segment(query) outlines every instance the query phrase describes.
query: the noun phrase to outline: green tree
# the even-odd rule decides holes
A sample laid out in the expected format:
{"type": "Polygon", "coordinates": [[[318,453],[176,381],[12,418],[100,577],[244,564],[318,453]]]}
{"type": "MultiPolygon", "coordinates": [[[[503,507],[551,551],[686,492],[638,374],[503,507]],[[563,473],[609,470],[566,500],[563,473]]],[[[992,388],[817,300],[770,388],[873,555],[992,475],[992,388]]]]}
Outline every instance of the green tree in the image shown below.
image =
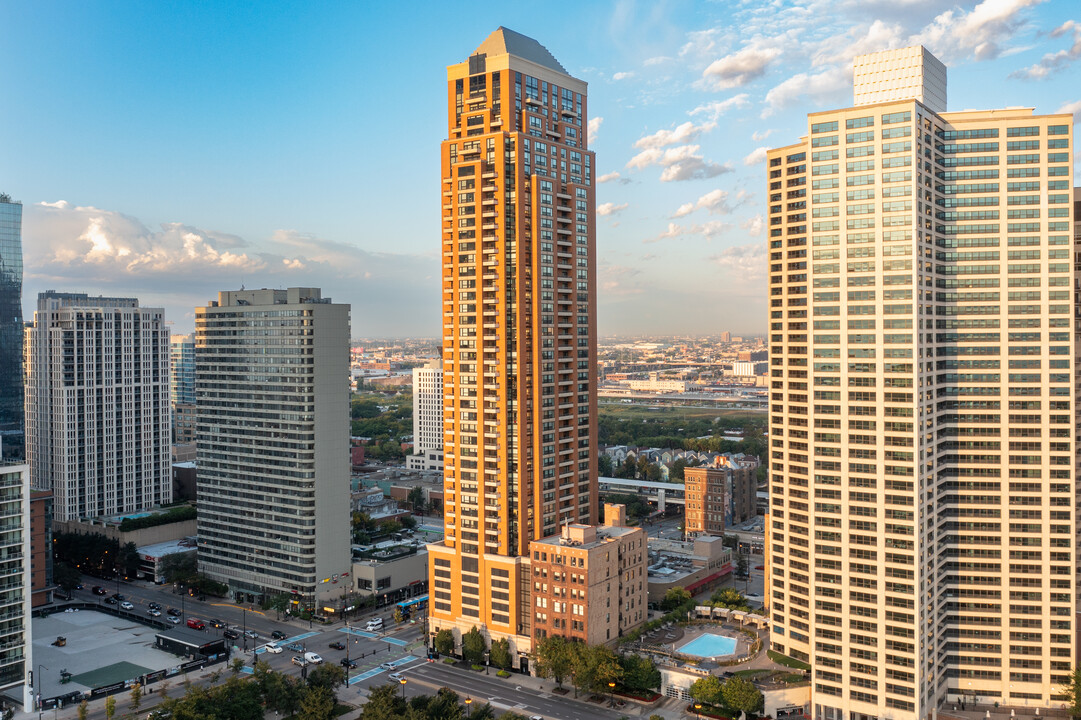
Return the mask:
{"type": "Polygon", "coordinates": [[[87,720],[88,714],[88,701],[84,699],[79,703],[77,710],[77,716],[78,720],[87,720]]]}
{"type": "Polygon", "coordinates": [[[700,702],[712,705],[718,705],[722,703],[723,699],[723,684],[716,676],[710,675],[694,682],[690,689],[690,694],[693,699],[700,702]]]}
{"type": "Polygon", "coordinates": [[[535,645],[532,657],[537,675],[543,678],[551,677],[555,679],[558,687],[562,688],[562,681],[572,673],[574,660],[571,645],[564,637],[556,635],[550,635],[539,640],[535,645]]]}
{"type": "Polygon", "coordinates": [[[622,682],[624,687],[634,690],[646,691],[659,688],[661,684],[661,675],[651,659],[632,653],[621,657],[620,662],[622,669],[622,682]]]}
{"type": "Polygon", "coordinates": [[[196,580],[198,575],[197,564],[197,554],[193,552],[186,552],[182,553],[174,553],[164,556],[161,560],[160,571],[166,582],[189,584],[196,580]]]}
{"type": "Polygon", "coordinates": [[[685,480],[684,471],[687,465],[686,461],[681,458],[674,461],[669,473],[669,480],[685,480]]]}
{"type": "Polygon", "coordinates": [[[360,720],[399,720],[406,716],[406,703],[402,700],[397,684],[385,684],[372,689],[360,715],[360,720]]]}
{"type": "Polygon", "coordinates": [[[667,612],[674,610],[689,601],[692,597],[688,591],[682,587],[673,587],[667,591],[661,603],[661,609],[667,612]]]}
{"type": "Polygon", "coordinates": [[[142,697],[142,687],[138,682],[131,687],[129,707],[133,715],[136,715],[140,709],[142,697]]]}
{"type": "Polygon", "coordinates": [[[723,588],[714,591],[711,596],[711,603],[716,607],[726,608],[736,610],[749,611],[750,607],[745,597],[738,591],[732,588],[723,588]]]}
{"type": "Polygon", "coordinates": [[[107,720],[113,720],[116,712],[116,700],[114,696],[109,696],[106,700],[104,706],[107,720]]]}
{"type": "Polygon", "coordinates": [[[56,562],[54,565],[53,579],[55,583],[65,590],[69,592],[82,582],[81,573],[66,562],[56,562]]]}
{"type": "Polygon", "coordinates": [[[139,568],[141,559],[139,554],[137,545],[133,542],[128,542],[121,547],[119,553],[119,562],[118,569],[126,577],[134,577],[138,575],[139,568]]]}
{"type": "Polygon", "coordinates": [[[240,657],[234,657],[232,661],[229,664],[230,669],[234,677],[240,673],[244,666],[244,659],[240,657]]]}
{"type": "Polygon", "coordinates": [[[482,664],[486,645],[484,638],[478,629],[474,626],[470,631],[462,635],[462,655],[464,660],[468,663],[474,665],[482,664]]]}
{"type": "Polygon", "coordinates": [[[435,515],[439,514],[440,516],[442,513],[442,507],[440,501],[433,498],[429,499],[427,508],[428,514],[435,515]]]}
{"type": "Polygon", "coordinates": [[[724,702],[728,707],[749,714],[760,710],[763,705],[763,695],[752,682],[739,676],[732,676],[725,681],[722,688],[722,697],[724,702]]]}
{"type": "Polygon", "coordinates": [[[266,609],[273,609],[276,613],[277,619],[281,620],[281,613],[286,612],[289,608],[291,600],[289,595],[283,593],[272,596],[267,602],[266,609]]]}
{"type": "Polygon", "coordinates": [[[748,556],[743,553],[738,553],[737,557],[736,572],[736,577],[740,578],[744,578],[748,577],[749,571],[749,563],[748,556]]]}
{"type": "Polygon", "coordinates": [[[613,460],[608,454],[601,454],[598,458],[598,472],[601,477],[613,477],[613,460]]]}
{"type": "Polygon", "coordinates": [[[1081,716],[1081,666],[1074,668],[1067,677],[1069,682],[1062,686],[1058,689],[1063,696],[1072,717],[1076,717],[1081,716]]]}
{"type": "Polygon", "coordinates": [[[411,505],[413,512],[419,513],[423,511],[425,501],[423,488],[419,486],[415,486],[408,492],[407,501],[411,505]]]}
{"type": "Polygon", "coordinates": [[[609,682],[619,682],[623,672],[618,658],[613,651],[604,646],[598,646],[576,645],[576,652],[574,656],[573,673],[575,689],[593,692],[602,692],[607,691],[609,682]]]}
{"type": "Polygon", "coordinates": [[[448,718],[448,720],[460,720],[463,716],[463,712],[460,697],[457,693],[448,687],[441,687],[435,696],[424,697],[427,702],[426,708],[427,716],[433,720],[437,718],[448,718]]]}
{"type": "Polygon", "coordinates": [[[511,667],[513,660],[510,652],[509,641],[505,638],[492,641],[490,651],[489,658],[492,665],[502,670],[507,670],[511,667]]]}
{"type": "Polygon", "coordinates": [[[449,655],[453,653],[455,643],[453,633],[450,629],[442,629],[437,632],[434,639],[434,644],[436,651],[443,655],[449,655]]]}
{"type": "Polygon", "coordinates": [[[331,691],[325,687],[319,686],[308,686],[301,693],[299,708],[296,716],[297,720],[330,720],[333,716],[335,701],[331,691]]]}
{"type": "Polygon", "coordinates": [[[336,701],[335,691],[346,682],[345,672],[341,666],[336,664],[322,663],[308,673],[307,680],[309,687],[319,687],[324,688],[331,693],[332,700],[336,701]]]}

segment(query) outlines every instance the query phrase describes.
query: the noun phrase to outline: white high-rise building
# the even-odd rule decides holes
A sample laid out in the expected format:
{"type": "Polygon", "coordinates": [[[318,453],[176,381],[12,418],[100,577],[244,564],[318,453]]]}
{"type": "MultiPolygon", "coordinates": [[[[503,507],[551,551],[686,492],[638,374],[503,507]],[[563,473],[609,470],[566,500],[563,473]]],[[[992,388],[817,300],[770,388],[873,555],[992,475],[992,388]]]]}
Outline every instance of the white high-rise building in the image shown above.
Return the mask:
{"type": "Polygon", "coordinates": [[[766,554],[772,649],[812,665],[811,712],[815,720],[923,719],[961,702],[1017,707],[1059,707],[1077,654],[1076,546],[1077,241],[1072,228],[1073,118],[1070,114],[1036,115],[1031,108],[945,112],[945,80],[911,82],[941,65],[920,47],[857,58],[856,106],[810,114],[800,141],[768,152],[770,287],[770,511],[766,554]]]}
{"type": "Polygon", "coordinates": [[[413,380],[414,453],[423,454],[429,450],[441,450],[443,446],[443,377],[442,362],[438,360],[429,363],[423,368],[412,369],[413,380]]]}
{"type": "Polygon", "coordinates": [[[306,604],[331,602],[349,588],[350,554],[349,359],[350,306],[332,303],[315,288],[286,288],[219,292],[219,300],[196,309],[196,386],[199,570],[227,585],[236,596],[251,601],[261,596],[288,593],[306,604]]]}
{"type": "Polygon", "coordinates": [[[39,295],[33,326],[26,328],[25,355],[26,381],[26,446],[32,486],[54,492],[54,519],[71,520],[139,512],[173,500],[170,457],[169,336],[162,309],[140,307],[136,298],[110,298],[49,291],[39,295]]]}
{"type": "Polygon", "coordinates": [[[29,672],[34,669],[31,616],[31,592],[32,582],[31,565],[30,492],[29,467],[24,464],[0,464],[0,573],[8,580],[0,598],[0,692],[22,685],[22,711],[32,712],[34,693],[40,691],[40,677],[29,672]]]}

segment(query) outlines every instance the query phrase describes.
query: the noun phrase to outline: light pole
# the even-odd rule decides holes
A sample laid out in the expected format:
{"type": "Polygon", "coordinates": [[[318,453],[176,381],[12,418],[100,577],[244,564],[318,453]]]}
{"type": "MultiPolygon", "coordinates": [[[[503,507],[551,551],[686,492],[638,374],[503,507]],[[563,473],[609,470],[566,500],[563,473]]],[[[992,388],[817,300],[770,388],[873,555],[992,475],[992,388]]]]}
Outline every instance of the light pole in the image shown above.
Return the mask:
{"type": "Polygon", "coordinates": [[[247,648],[247,639],[246,620],[246,616],[247,608],[242,608],[243,638],[243,650],[246,654],[247,648]]]}
{"type": "Polygon", "coordinates": [[[700,719],[700,711],[702,707],[701,703],[695,703],[694,706],[696,714],[696,718],[700,719]]]}
{"type": "Polygon", "coordinates": [[[407,681],[405,678],[401,678],[399,682],[400,682],[402,692],[402,696],[403,702],[405,699],[405,688],[407,681]]]}
{"type": "Polygon", "coordinates": [[[610,691],[610,706],[614,707],[614,694],[615,682],[611,681],[608,684],[610,691]]]}
{"type": "Polygon", "coordinates": [[[466,708],[467,712],[467,718],[471,717],[471,710],[472,698],[468,696],[465,701],[466,708]]]}
{"type": "Polygon", "coordinates": [[[49,669],[38,663],[37,689],[39,713],[39,720],[41,720],[42,715],[43,685],[43,678],[42,669],[49,669]]]}

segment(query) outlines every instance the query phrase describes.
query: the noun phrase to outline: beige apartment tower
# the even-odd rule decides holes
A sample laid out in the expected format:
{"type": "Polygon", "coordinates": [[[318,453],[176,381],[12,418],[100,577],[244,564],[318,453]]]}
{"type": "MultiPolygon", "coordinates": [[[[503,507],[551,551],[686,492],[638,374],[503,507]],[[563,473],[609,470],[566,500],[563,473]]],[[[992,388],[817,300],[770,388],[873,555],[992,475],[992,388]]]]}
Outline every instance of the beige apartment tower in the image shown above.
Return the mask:
{"type": "Polygon", "coordinates": [[[925,718],[956,703],[1057,708],[1076,654],[1075,462],[1075,242],[1071,229],[1072,116],[1034,114],[1032,109],[945,112],[945,76],[898,84],[889,92],[888,60],[909,74],[916,59],[929,77],[942,65],[920,48],[856,58],[857,106],[807,116],[807,133],[798,143],[769,152],[771,510],[767,555],[773,649],[813,665],[811,705],[815,720],[925,718]]]}
{"type": "Polygon", "coordinates": [[[595,350],[596,339],[594,155],[587,148],[586,83],[572,77],[539,42],[500,27],[466,61],[448,67],[448,139],[441,145],[443,293],[445,541],[430,547],[431,633],[447,628],[459,633],[476,626],[490,637],[510,637],[513,651],[528,652],[531,634],[529,542],[559,533],[563,524],[597,522],[595,350]]]}
{"type": "Polygon", "coordinates": [[[268,595],[288,594],[305,607],[316,606],[322,612],[350,586],[350,573],[349,359],[350,307],[322,297],[318,288],[221,291],[218,300],[196,309],[195,355],[197,440],[199,570],[226,585],[237,599],[251,602],[268,595]]]}

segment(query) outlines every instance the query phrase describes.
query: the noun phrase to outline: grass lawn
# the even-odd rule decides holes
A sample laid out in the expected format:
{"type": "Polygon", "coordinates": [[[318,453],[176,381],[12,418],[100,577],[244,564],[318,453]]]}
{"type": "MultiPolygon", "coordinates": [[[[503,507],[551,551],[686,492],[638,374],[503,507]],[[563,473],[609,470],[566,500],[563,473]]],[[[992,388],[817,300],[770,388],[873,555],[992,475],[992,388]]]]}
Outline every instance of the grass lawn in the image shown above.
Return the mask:
{"type": "Polygon", "coordinates": [[[790,657],[781,654],[773,650],[768,650],[767,654],[770,659],[777,663],[791,668],[803,670],[810,670],[810,665],[806,663],[790,657]]]}

